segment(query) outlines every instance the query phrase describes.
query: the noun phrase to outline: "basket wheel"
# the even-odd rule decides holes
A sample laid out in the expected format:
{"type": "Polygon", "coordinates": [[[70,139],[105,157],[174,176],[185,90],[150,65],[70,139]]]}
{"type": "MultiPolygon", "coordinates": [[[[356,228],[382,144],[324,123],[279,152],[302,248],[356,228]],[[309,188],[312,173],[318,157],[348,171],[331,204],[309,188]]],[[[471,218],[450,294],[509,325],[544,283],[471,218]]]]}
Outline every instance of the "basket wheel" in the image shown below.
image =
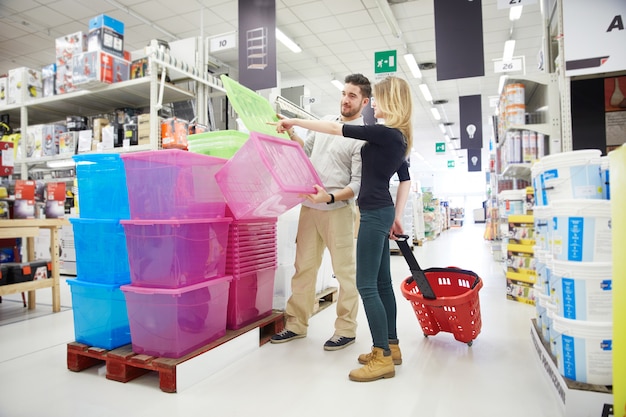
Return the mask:
{"type": "Polygon", "coordinates": [[[429,335],[425,333],[424,332],[424,336],[426,339],[429,335]]]}
{"type": "Polygon", "coordinates": [[[467,343],[467,344],[470,348],[473,344],[473,340],[472,340],[468,342],[467,343]]]}

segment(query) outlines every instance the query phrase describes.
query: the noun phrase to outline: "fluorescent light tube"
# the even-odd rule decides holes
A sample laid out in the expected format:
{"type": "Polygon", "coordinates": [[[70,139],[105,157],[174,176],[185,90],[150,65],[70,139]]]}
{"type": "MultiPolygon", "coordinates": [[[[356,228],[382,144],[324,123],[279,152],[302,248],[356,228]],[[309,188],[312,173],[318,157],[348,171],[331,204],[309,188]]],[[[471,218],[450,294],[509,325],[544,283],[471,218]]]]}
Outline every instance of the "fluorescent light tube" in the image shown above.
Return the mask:
{"type": "Polygon", "coordinates": [[[395,38],[400,38],[402,33],[398,23],[387,1],[388,0],[376,0],[376,3],[392,33],[395,38]]]}
{"type": "Polygon", "coordinates": [[[442,123],[441,123],[438,125],[442,133],[445,134],[446,132],[446,128],[444,124],[442,123]]]}
{"type": "Polygon", "coordinates": [[[430,108],[432,114],[436,121],[437,120],[441,120],[441,117],[439,112],[437,108],[433,107],[430,108]]]}
{"type": "Polygon", "coordinates": [[[413,54],[408,53],[404,55],[405,62],[406,62],[414,78],[418,78],[421,79],[422,75],[418,65],[415,58],[413,54]]]}
{"type": "Polygon", "coordinates": [[[334,80],[331,80],[331,84],[332,84],[338,89],[341,91],[343,91],[344,85],[342,82],[336,79],[332,79],[334,80]]]}
{"type": "Polygon", "coordinates": [[[276,28],[276,38],[284,45],[294,53],[298,53],[302,52],[302,49],[292,40],[283,33],[280,29],[276,28]]]}
{"type": "Polygon", "coordinates": [[[504,62],[510,62],[512,61],[515,45],[515,40],[511,39],[506,41],[504,47],[503,56],[502,58],[504,62]]]}
{"type": "Polygon", "coordinates": [[[509,13],[509,17],[510,21],[515,21],[520,19],[523,9],[523,5],[518,5],[520,6],[514,6],[510,8],[509,13]]]}
{"type": "Polygon", "coordinates": [[[424,84],[420,84],[419,87],[425,100],[429,102],[432,102],[433,98],[429,90],[428,85],[424,84]]]}

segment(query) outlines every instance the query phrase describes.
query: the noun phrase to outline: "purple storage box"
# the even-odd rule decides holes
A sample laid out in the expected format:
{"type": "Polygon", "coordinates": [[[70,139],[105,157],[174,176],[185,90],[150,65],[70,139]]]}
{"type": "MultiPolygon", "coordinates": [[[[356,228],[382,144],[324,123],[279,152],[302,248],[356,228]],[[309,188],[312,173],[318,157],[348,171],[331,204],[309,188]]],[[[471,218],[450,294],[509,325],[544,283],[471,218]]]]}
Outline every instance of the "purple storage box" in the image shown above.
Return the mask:
{"type": "Polygon", "coordinates": [[[134,285],[125,285],[120,287],[126,299],[133,353],[172,358],[179,358],[225,335],[229,288],[232,277],[226,276],[189,286],[173,289],[138,287],[134,285]]]}
{"type": "Polygon", "coordinates": [[[157,220],[122,220],[126,238],[131,284],[138,286],[169,288],[176,288],[201,282],[224,275],[228,241],[228,231],[231,218],[212,218],[206,219],[157,220]]]}
{"type": "Polygon", "coordinates": [[[131,219],[170,219],[224,217],[226,206],[225,200],[215,180],[215,174],[227,160],[176,149],[127,153],[121,155],[125,170],[131,219]]]}
{"type": "Polygon", "coordinates": [[[231,159],[226,162],[217,172],[215,177],[229,208],[236,220],[243,219],[275,218],[304,201],[301,195],[315,193],[314,184],[324,186],[301,146],[295,142],[251,131],[250,137],[231,159]]]}
{"type": "Polygon", "coordinates": [[[275,272],[276,268],[272,267],[239,275],[233,275],[233,279],[230,286],[229,295],[226,329],[236,330],[261,318],[272,313],[274,284],[275,272]]]}

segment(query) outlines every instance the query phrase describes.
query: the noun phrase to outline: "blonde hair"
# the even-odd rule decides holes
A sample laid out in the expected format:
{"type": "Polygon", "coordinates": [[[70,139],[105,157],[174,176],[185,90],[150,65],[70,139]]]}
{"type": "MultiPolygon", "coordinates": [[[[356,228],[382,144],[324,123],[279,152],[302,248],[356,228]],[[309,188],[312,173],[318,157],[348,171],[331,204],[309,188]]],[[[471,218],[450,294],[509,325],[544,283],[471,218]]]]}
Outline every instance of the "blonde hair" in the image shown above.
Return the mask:
{"type": "Polygon", "coordinates": [[[374,95],[376,102],[376,106],[384,113],[385,125],[400,130],[407,142],[407,147],[405,155],[409,155],[411,151],[413,142],[412,121],[412,117],[413,109],[411,92],[409,84],[403,79],[394,76],[390,76],[375,84],[374,87],[374,95]]]}

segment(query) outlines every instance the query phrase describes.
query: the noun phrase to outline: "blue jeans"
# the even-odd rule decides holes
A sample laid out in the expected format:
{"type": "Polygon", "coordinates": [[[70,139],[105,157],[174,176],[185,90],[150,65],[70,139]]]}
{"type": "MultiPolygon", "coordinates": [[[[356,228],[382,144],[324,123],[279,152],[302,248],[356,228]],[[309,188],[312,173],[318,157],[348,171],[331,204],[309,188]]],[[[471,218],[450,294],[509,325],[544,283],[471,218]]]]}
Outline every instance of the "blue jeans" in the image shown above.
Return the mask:
{"type": "Polygon", "coordinates": [[[395,218],[395,208],[391,206],[385,208],[370,210],[361,210],[361,214],[357,243],[357,288],[362,299],[373,341],[373,346],[389,350],[389,339],[397,339],[396,319],[397,313],[396,301],[393,289],[390,268],[389,233],[395,218]]]}

